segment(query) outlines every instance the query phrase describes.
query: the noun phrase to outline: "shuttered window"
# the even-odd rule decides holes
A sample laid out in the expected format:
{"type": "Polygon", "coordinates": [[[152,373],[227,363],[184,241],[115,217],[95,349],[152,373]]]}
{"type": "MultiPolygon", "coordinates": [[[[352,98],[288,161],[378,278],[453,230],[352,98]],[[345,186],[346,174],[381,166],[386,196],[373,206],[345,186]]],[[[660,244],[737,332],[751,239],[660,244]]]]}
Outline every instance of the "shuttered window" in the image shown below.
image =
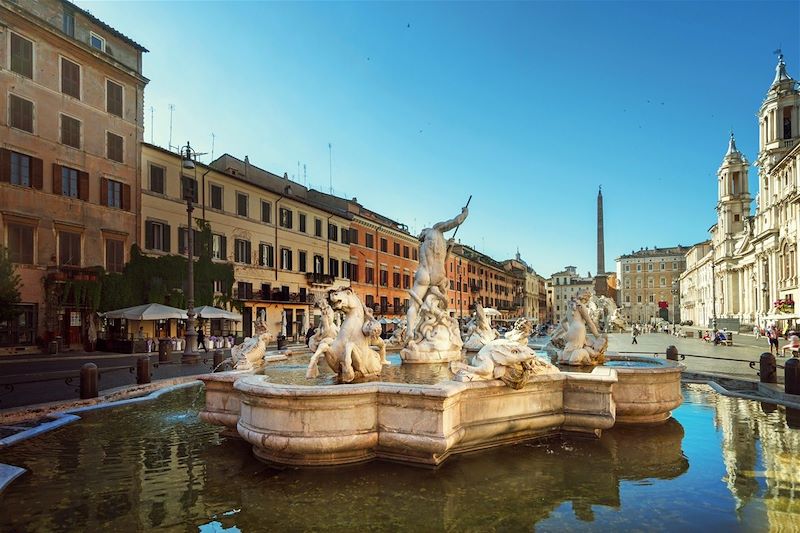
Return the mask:
{"type": "Polygon", "coordinates": [[[124,161],[123,148],[123,138],[120,136],[107,131],[107,158],[121,163],[124,161]]]}
{"type": "Polygon", "coordinates": [[[162,167],[150,164],[149,168],[150,182],[150,191],[155,192],[160,194],[164,194],[164,179],[165,169],[162,167]]]}
{"type": "Polygon", "coordinates": [[[33,42],[14,33],[11,33],[11,70],[19,74],[32,79],[33,75],[33,42]]]}
{"type": "Polygon", "coordinates": [[[81,266],[81,236],[79,233],[75,233],[63,231],[59,231],[58,235],[59,247],[59,265],[81,266]]]}
{"type": "Polygon", "coordinates": [[[124,241],[109,239],[106,242],[106,271],[114,273],[122,273],[124,266],[124,241]]]}
{"type": "Polygon", "coordinates": [[[123,87],[120,85],[110,80],[107,80],[106,85],[106,100],[107,112],[122,117],[123,113],[123,87]]]}
{"type": "Polygon", "coordinates": [[[250,241],[245,240],[241,239],[235,239],[234,260],[239,263],[250,264],[251,262],[251,245],[250,241]]]}
{"type": "Polygon", "coordinates": [[[261,243],[259,246],[259,265],[265,267],[274,267],[274,249],[272,245],[268,244],[261,243]]]}
{"type": "Polygon", "coordinates": [[[61,143],[79,149],[81,148],[81,122],[78,120],[62,114],[61,117],[61,143]]]}
{"type": "Polygon", "coordinates": [[[153,221],[145,221],[145,249],[158,250],[169,253],[171,250],[170,241],[171,233],[171,229],[169,225],[153,221]]]}
{"type": "Polygon", "coordinates": [[[7,224],[8,238],[8,250],[10,262],[23,264],[33,264],[34,250],[34,237],[35,227],[27,225],[11,223],[7,224]]]}
{"type": "Polygon", "coordinates": [[[33,102],[11,94],[9,97],[9,126],[32,133],[34,132],[33,124],[34,110],[34,106],[33,102]]]}
{"type": "Polygon", "coordinates": [[[61,92],[75,98],[80,99],[80,66],[77,64],[63,57],[61,59],[61,92]]]}

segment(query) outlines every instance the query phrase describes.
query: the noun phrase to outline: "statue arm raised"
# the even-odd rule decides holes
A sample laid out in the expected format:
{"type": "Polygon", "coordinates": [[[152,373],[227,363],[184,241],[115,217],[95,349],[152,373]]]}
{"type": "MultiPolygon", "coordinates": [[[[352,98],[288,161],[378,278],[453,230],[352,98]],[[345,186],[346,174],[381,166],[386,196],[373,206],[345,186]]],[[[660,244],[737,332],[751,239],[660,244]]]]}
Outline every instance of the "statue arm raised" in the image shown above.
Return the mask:
{"type": "Polygon", "coordinates": [[[440,222],[434,225],[433,229],[437,230],[443,233],[453,229],[457,227],[462,224],[468,215],[468,208],[464,207],[461,212],[458,216],[450,220],[440,222]]]}
{"type": "Polygon", "coordinates": [[[584,305],[578,303],[577,309],[581,316],[593,335],[599,336],[600,334],[594,322],[589,315],[584,305]]]}

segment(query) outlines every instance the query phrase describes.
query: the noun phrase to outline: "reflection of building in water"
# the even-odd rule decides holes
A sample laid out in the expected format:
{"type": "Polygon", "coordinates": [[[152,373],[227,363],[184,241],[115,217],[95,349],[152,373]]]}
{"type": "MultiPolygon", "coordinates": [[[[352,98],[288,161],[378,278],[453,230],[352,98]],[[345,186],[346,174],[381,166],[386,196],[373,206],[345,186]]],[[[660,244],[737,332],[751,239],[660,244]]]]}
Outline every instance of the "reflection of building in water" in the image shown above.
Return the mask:
{"type": "Polygon", "coordinates": [[[800,531],[800,449],[800,430],[787,427],[785,410],[781,407],[774,410],[767,407],[769,414],[765,413],[757,402],[714,395],[710,395],[709,403],[715,402],[715,420],[722,433],[722,454],[727,473],[727,485],[737,504],[737,511],[741,517],[746,506],[756,501],[763,502],[770,531],[800,531]]]}

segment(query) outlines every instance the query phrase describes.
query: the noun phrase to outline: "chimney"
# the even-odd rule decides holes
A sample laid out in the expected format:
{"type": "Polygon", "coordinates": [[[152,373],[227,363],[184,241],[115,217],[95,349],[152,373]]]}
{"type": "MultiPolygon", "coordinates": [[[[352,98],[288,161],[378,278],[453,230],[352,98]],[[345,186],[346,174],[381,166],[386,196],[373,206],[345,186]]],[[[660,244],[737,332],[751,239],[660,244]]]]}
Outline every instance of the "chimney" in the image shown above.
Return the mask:
{"type": "Polygon", "coordinates": [[[249,156],[246,155],[244,159],[244,166],[245,164],[244,173],[245,177],[249,176],[248,175],[248,170],[250,165],[249,160],[249,156]]]}

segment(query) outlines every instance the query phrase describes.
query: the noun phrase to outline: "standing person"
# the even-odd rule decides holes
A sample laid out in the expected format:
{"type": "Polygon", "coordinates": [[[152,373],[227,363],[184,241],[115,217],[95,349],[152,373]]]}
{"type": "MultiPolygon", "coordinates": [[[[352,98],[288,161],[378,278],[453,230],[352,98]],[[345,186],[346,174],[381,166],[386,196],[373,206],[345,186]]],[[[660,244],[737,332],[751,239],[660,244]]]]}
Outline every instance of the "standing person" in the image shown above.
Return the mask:
{"type": "Polygon", "coordinates": [[[775,355],[778,355],[778,338],[779,334],[776,326],[773,325],[769,327],[767,334],[769,342],[770,352],[772,354],[774,348],[775,355]]]}
{"type": "Polygon", "coordinates": [[[197,336],[197,344],[198,352],[201,345],[206,353],[208,352],[207,348],[205,344],[205,338],[204,329],[202,326],[198,329],[197,336]]]}
{"type": "Polygon", "coordinates": [[[760,334],[760,329],[756,324],[753,329],[753,334],[755,338],[755,339],[759,339],[761,335],[760,334]]]}
{"type": "Polygon", "coordinates": [[[635,324],[632,328],[632,344],[638,344],[637,337],[639,333],[638,329],[636,325],[635,324]]]}

